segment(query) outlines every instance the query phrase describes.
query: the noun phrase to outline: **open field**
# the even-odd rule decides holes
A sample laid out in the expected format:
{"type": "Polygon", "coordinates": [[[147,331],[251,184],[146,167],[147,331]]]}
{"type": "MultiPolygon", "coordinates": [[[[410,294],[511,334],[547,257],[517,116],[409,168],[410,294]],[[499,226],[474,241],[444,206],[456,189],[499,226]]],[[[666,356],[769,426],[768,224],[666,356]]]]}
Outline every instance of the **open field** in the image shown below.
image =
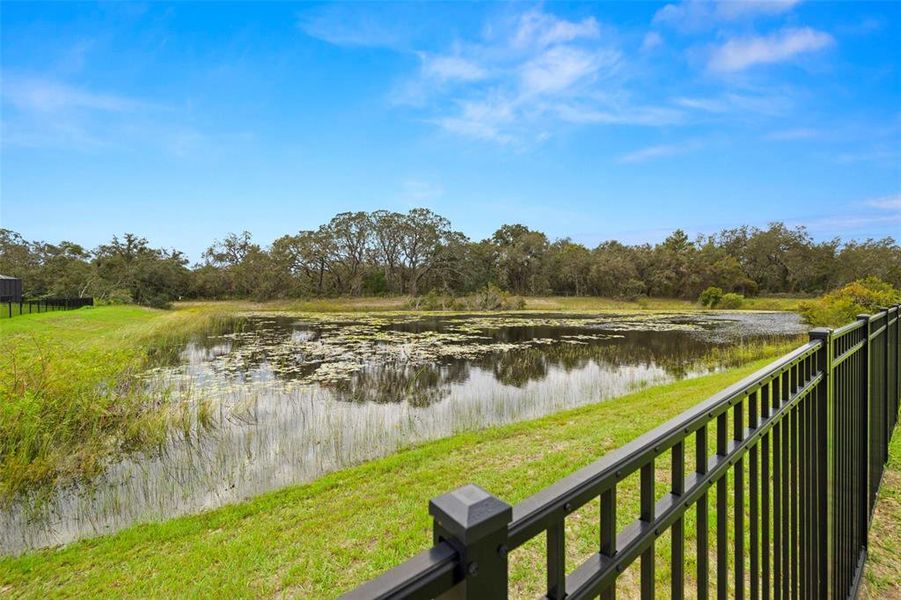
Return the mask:
{"type": "MultiPolygon", "coordinates": [[[[0,591],[23,597],[96,596],[111,595],[129,597],[298,595],[308,597],[331,597],[377,574],[427,546],[431,535],[426,499],[468,482],[478,483],[512,504],[637,436],[765,364],[761,361],[730,371],[645,390],[620,399],[532,421],[439,440],[324,477],[312,483],[266,494],[249,502],[159,524],[138,526],[108,537],[80,542],[62,549],[42,551],[16,558],[0,559],[0,591]]],[[[888,597],[897,590],[897,552],[891,540],[897,526],[898,460],[901,455],[901,437],[896,436],[874,527],[871,560],[867,578],[872,597],[888,597]]],[[[531,543],[511,555],[511,582],[516,595],[535,596],[543,582],[543,544],[531,543]]],[[[568,544],[570,565],[591,551],[597,539],[596,502],[574,514],[568,544]]],[[[620,526],[635,516],[637,486],[623,486],[620,526]]],[[[667,536],[661,537],[659,575],[661,586],[667,577],[665,557],[667,536]]],[[[627,593],[637,582],[625,573],[621,590],[627,593]]]]}

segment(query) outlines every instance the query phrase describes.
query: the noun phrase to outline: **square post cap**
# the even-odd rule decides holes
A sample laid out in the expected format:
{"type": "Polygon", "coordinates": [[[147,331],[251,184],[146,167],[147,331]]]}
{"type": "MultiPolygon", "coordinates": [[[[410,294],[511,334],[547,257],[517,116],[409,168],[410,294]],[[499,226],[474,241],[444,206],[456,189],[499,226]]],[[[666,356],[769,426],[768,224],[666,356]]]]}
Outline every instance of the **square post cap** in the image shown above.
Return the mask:
{"type": "Polygon", "coordinates": [[[505,527],[512,519],[512,507],[477,485],[468,484],[429,501],[429,512],[440,526],[466,546],[505,527]]]}
{"type": "Polygon", "coordinates": [[[833,331],[831,328],[823,327],[818,327],[809,331],[809,339],[828,339],[832,335],[833,331]]]}

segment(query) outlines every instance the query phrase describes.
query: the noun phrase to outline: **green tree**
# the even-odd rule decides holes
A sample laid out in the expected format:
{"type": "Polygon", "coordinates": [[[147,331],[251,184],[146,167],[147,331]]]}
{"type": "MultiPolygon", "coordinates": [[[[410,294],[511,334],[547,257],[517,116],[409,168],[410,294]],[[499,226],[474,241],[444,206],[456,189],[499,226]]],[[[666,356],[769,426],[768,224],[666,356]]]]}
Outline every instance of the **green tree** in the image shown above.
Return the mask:
{"type": "Polygon", "coordinates": [[[545,266],[549,245],[547,238],[543,233],[531,230],[524,225],[517,224],[503,226],[494,233],[491,240],[496,252],[495,256],[498,282],[502,287],[518,294],[534,294],[544,292],[547,288],[545,276],[545,266]]]}

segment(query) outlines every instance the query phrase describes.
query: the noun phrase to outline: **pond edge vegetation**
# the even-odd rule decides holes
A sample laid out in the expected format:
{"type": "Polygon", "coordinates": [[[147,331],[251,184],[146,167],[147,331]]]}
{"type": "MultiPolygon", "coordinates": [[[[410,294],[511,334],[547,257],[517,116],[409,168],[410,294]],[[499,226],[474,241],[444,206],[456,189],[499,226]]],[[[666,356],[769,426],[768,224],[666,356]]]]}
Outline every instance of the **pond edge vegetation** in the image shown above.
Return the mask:
{"type": "MultiPolygon", "coordinates": [[[[138,525],[109,536],[77,542],[62,548],[41,550],[17,557],[0,558],[0,591],[27,598],[111,594],[120,597],[163,597],[175,595],[293,595],[331,597],[370,578],[418,551],[432,521],[422,500],[472,480],[514,502],[695,404],[724,386],[766,365],[765,359],[731,370],[642,390],[620,398],[527,421],[423,443],[382,458],[324,476],[313,482],[267,493],[248,501],[161,523],[138,525]]],[[[901,490],[901,436],[895,436],[873,527],[873,544],[865,575],[873,598],[901,591],[896,575],[901,558],[891,543],[901,490]]],[[[511,576],[518,594],[531,592],[530,573],[543,572],[533,561],[543,560],[543,545],[527,550],[531,558],[517,565],[511,576]]],[[[597,544],[591,518],[582,521],[570,548],[597,544]]]]}

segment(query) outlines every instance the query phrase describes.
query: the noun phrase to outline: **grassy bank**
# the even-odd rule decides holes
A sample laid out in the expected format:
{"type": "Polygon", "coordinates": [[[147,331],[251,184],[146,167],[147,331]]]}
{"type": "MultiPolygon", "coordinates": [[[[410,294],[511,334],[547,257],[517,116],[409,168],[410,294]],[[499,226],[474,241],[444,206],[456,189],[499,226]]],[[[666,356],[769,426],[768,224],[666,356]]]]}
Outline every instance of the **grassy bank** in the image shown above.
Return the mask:
{"type": "MultiPolygon", "coordinates": [[[[0,560],[0,591],[32,597],[71,595],[157,596],[188,595],[331,597],[373,576],[424,548],[431,538],[426,499],[471,481],[514,503],[673,416],[765,364],[761,361],[738,369],[641,391],[623,398],[529,422],[444,439],[321,478],[315,482],[264,495],[246,503],[160,524],[138,526],[112,536],[84,541],[65,548],[0,560]]],[[[543,581],[543,538],[513,553],[511,579],[516,595],[538,595],[543,581]]],[[[593,551],[597,538],[597,506],[594,502],[571,517],[570,566],[593,551]]],[[[634,518],[637,508],[637,482],[627,482],[621,490],[620,526],[634,518]]],[[[661,556],[657,572],[663,584],[667,564],[661,556]]],[[[629,571],[623,577],[624,591],[635,582],[629,571]]],[[[666,465],[660,465],[660,486],[665,486],[666,465]]],[[[659,547],[666,552],[665,539],[659,547]]]]}
{"type": "MultiPolygon", "coordinates": [[[[631,300],[591,297],[525,297],[523,310],[550,312],[607,312],[626,311],[630,312],[679,311],[689,312],[693,311],[710,310],[693,301],[680,299],[658,298],[646,298],[631,300]]],[[[196,307],[216,304],[228,307],[239,307],[251,309],[328,313],[335,312],[384,312],[388,311],[409,312],[410,298],[405,296],[393,297],[337,298],[274,301],[259,303],[242,301],[206,302],[189,302],[177,303],[178,307],[196,307]]],[[[803,299],[783,297],[754,297],[745,299],[740,310],[787,311],[797,311],[800,303],[803,299]]]]}
{"type": "Polygon", "coordinates": [[[896,430],[889,448],[889,462],[885,471],[871,527],[868,559],[865,568],[861,597],[875,600],[884,598],[901,599],[901,433],[896,430]]]}
{"type": "Polygon", "coordinates": [[[115,452],[154,443],[163,436],[173,414],[162,409],[164,397],[149,398],[138,381],[138,373],[152,361],[162,360],[192,332],[209,326],[224,315],[216,308],[193,308],[172,312],[129,306],[115,306],[26,315],[0,321],[0,501],[24,489],[39,488],[59,480],[91,475],[101,469],[105,459],[115,452]]]}

